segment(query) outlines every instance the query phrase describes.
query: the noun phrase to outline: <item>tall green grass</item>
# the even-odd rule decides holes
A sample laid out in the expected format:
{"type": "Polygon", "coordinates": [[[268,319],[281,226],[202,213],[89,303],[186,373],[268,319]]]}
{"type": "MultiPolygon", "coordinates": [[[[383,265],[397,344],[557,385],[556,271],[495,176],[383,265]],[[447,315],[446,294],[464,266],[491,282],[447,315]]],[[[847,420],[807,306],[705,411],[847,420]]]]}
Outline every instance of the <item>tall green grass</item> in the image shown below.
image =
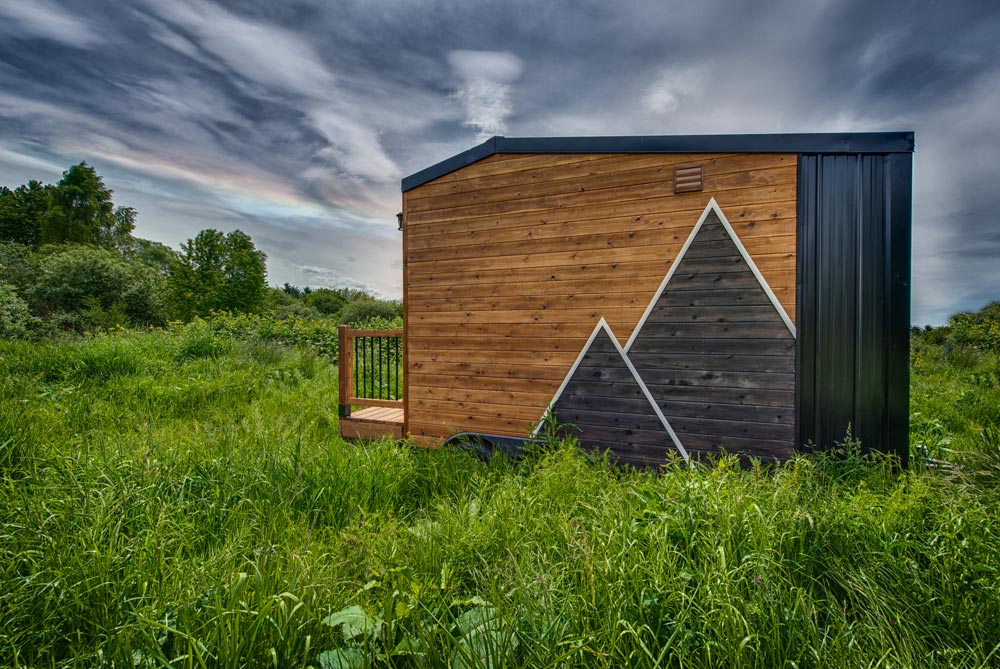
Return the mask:
{"type": "Polygon", "coordinates": [[[913,343],[911,374],[911,446],[915,460],[945,460],[982,479],[983,486],[1000,485],[1000,350],[993,348],[975,348],[948,343],[936,344],[927,342],[925,336],[918,336],[913,343]]]}
{"type": "MultiPolygon", "coordinates": [[[[568,444],[545,449],[522,462],[481,462],[459,452],[416,450],[390,443],[347,444],[336,436],[336,370],[323,357],[271,343],[232,340],[207,328],[44,344],[0,342],[0,666],[230,667],[247,666],[658,667],[980,667],[1000,663],[1000,527],[996,480],[983,467],[921,468],[899,475],[885,461],[857,456],[799,459],[780,469],[744,471],[730,459],[709,468],[627,472],[581,455],[568,444]]],[[[944,413],[941,430],[965,439],[944,413]]]]}

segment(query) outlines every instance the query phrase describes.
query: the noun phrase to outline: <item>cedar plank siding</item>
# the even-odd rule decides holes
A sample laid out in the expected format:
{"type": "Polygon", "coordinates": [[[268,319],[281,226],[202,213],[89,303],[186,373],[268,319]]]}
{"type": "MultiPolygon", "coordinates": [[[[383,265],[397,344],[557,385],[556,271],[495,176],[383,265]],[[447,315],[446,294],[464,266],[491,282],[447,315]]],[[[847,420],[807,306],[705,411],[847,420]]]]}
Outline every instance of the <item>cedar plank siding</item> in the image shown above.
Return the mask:
{"type": "MultiPolygon", "coordinates": [[[[624,345],[712,196],[716,201],[787,313],[795,320],[796,272],[796,154],[497,154],[404,192],[404,290],[406,366],[405,431],[417,437],[444,438],[463,431],[526,437],[544,412],[601,316],[624,345]],[[673,166],[693,162],[704,164],[704,191],[674,195],[672,191],[673,166]]],[[[763,424],[776,420],[767,407],[783,410],[793,393],[791,383],[787,391],[748,387],[763,424]]],[[[688,257],[703,271],[687,278],[689,291],[712,287],[714,273],[734,276],[727,259],[688,257]]],[[[726,415],[711,416],[692,408],[692,419],[727,421],[726,415]]],[[[725,307],[726,295],[710,290],[704,297],[725,307]]],[[[671,352],[684,351],[684,333],[678,330],[671,352]]],[[[691,337],[705,337],[705,325],[691,331],[691,337]]],[[[678,361],[681,370],[697,361],[689,357],[678,361]]],[[[762,357],[760,373],[775,373],[762,357]]],[[[783,347],[788,343],[778,340],[766,346],[783,347]]]]}
{"type": "Polygon", "coordinates": [[[794,393],[787,392],[795,385],[795,339],[714,211],[698,231],[631,344],[627,354],[684,446],[695,455],[738,447],[742,453],[770,459],[789,457],[794,447],[795,416],[794,393]],[[686,278],[703,276],[706,259],[730,261],[734,270],[716,289],[700,288],[692,290],[686,278]],[[684,327],[686,338],[677,340],[678,327],[684,327]],[[725,342],[729,351],[720,351],[720,342],[725,342]],[[691,343],[702,346],[692,354],[691,343]],[[754,399],[753,392],[764,392],[763,396],[754,399]],[[746,282],[732,279],[745,276],[746,282]]]}
{"type": "Polygon", "coordinates": [[[616,460],[624,464],[644,465],[663,461],[675,448],[650,399],[643,392],[621,353],[617,350],[608,331],[601,327],[552,408],[561,435],[577,437],[584,448],[600,450],[610,449],[616,460]],[[598,396],[590,392],[596,385],[602,388],[598,396]]]}

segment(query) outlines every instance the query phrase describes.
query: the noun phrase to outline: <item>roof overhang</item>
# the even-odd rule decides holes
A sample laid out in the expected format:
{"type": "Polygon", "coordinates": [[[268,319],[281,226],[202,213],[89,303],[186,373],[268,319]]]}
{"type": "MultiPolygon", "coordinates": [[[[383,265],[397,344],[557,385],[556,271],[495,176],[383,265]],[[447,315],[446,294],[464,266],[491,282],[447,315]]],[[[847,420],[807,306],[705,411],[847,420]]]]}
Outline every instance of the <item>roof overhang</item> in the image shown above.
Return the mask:
{"type": "Polygon", "coordinates": [[[794,153],[817,154],[869,154],[912,153],[915,147],[914,132],[899,132],[767,134],[645,136],[545,137],[510,138],[495,136],[476,146],[404,178],[402,182],[402,191],[408,191],[432,180],[495,154],[689,153],[794,153]]]}

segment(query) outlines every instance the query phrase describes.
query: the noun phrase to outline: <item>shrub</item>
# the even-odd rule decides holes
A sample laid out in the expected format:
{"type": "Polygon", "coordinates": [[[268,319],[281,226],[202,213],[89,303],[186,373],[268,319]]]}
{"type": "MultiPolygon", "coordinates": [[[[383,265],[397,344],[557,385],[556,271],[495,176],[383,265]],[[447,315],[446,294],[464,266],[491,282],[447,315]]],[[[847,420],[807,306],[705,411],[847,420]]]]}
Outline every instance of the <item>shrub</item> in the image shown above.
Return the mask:
{"type": "Polygon", "coordinates": [[[36,314],[47,318],[61,312],[80,315],[80,326],[104,328],[129,324],[156,324],[162,322],[162,311],[159,295],[160,282],[154,270],[146,266],[124,260],[113,252],[89,246],[74,246],[55,252],[42,260],[37,282],[30,290],[29,297],[36,314]]]}
{"type": "Polygon", "coordinates": [[[303,296],[302,301],[307,305],[311,306],[321,313],[327,315],[336,315],[341,311],[347,302],[347,298],[341,290],[325,288],[318,288],[303,296]]]}
{"type": "Polygon", "coordinates": [[[353,326],[361,322],[377,318],[391,319],[402,315],[402,304],[397,301],[379,300],[368,297],[354,300],[345,305],[340,314],[339,321],[353,326]]]}
{"type": "Polygon", "coordinates": [[[283,319],[293,316],[304,318],[319,318],[323,315],[316,309],[284,289],[276,288],[267,288],[263,308],[264,313],[278,319],[283,319]]]}
{"type": "Polygon", "coordinates": [[[0,242],[0,280],[9,283],[21,290],[32,284],[38,272],[38,257],[32,252],[30,247],[18,244],[0,242]]]}
{"type": "Polygon", "coordinates": [[[951,345],[966,346],[982,350],[1000,351],[1000,301],[993,301],[977,312],[967,312],[954,315],[949,320],[949,331],[947,340],[951,345]]]}
{"type": "Polygon", "coordinates": [[[0,337],[9,338],[24,338],[29,336],[31,332],[38,324],[38,320],[32,316],[27,304],[17,293],[13,286],[0,280],[0,337]]]}
{"type": "Polygon", "coordinates": [[[335,359],[338,351],[338,340],[337,323],[329,319],[306,319],[293,316],[281,319],[253,314],[232,314],[218,311],[206,319],[197,319],[188,325],[174,324],[174,329],[189,331],[198,331],[207,330],[215,335],[221,335],[254,341],[275,342],[291,346],[302,346],[322,355],[335,359]]]}

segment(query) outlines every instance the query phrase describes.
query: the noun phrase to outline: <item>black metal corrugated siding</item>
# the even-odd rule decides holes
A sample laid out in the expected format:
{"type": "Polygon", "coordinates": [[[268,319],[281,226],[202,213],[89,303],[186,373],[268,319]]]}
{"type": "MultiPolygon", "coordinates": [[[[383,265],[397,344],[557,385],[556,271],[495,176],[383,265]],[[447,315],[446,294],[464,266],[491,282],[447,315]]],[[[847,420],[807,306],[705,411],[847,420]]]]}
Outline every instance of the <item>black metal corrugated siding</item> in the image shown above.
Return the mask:
{"type": "Polygon", "coordinates": [[[908,454],[910,273],[911,154],[799,154],[798,188],[797,375],[798,443],[827,448],[842,440],[849,428],[865,448],[895,453],[905,467],[908,454]]]}

